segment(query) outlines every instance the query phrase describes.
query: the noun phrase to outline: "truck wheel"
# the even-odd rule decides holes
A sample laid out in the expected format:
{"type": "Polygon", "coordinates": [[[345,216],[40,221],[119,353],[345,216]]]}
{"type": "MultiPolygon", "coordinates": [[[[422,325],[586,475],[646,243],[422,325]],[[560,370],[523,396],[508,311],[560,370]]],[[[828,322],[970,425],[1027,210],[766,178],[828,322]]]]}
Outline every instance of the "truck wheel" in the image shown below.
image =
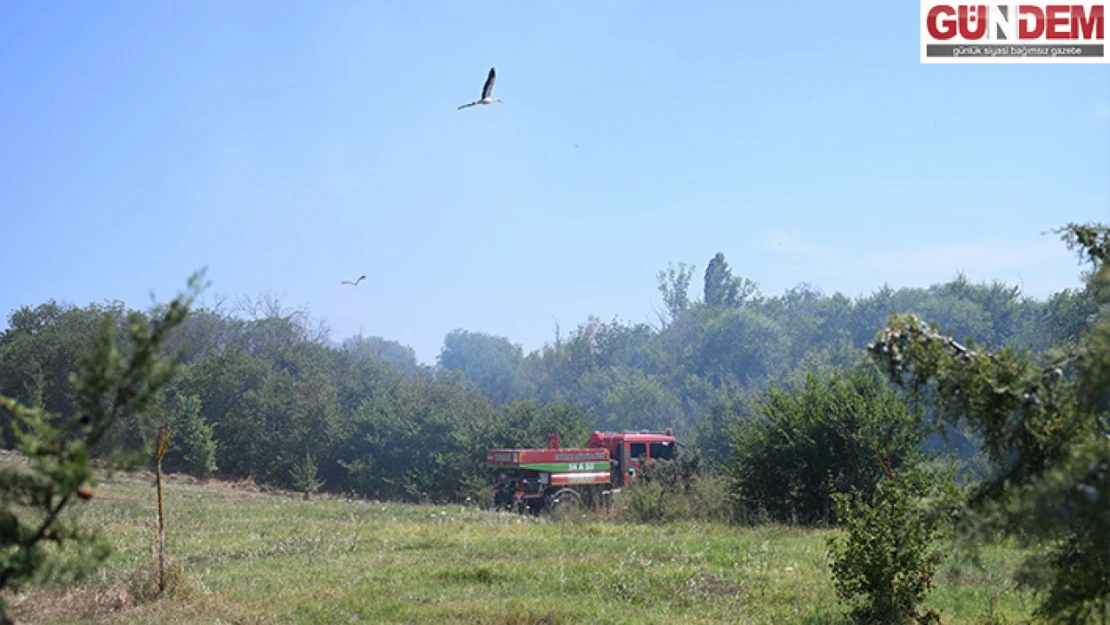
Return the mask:
{"type": "Polygon", "coordinates": [[[549,495],[549,507],[553,513],[572,513],[578,510],[581,506],[581,497],[577,492],[571,489],[563,489],[549,495]]]}

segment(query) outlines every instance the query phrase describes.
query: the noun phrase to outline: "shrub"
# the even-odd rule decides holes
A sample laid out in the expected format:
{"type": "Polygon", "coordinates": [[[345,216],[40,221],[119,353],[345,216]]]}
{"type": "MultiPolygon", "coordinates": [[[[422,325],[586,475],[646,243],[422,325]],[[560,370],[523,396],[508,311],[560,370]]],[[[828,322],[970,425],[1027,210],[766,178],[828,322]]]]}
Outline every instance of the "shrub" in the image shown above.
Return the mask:
{"type": "Polygon", "coordinates": [[[873,369],[858,367],[847,370],[835,370],[809,373],[802,383],[787,389],[772,383],[757,404],[757,416],[734,427],[732,457],[727,471],[732,478],[738,517],[745,518],[760,514],[777,521],[810,524],[834,522],[832,494],[855,490],[869,500],[883,473],[875,461],[874,440],[885,440],[893,469],[917,462],[921,457],[919,449],[926,436],[922,420],[873,369]]]}
{"type": "Polygon", "coordinates": [[[931,609],[921,610],[920,604],[934,583],[936,569],[942,558],[934,543],[942,536],[947,506],[953,499],[955,488],[948,472],[928,472],[921,467],[915,467],[896,475],[892,472],[878,484],[873,502],[869,504],[856,494],[834,494],[836,511],[847,532],[847,536],[833,536],[828,539],[830,562],[836,590],[841,599],[853,606],[853,615],[859,622],[888,624],[912,622],[923,623],[939,623],[939,616],[931,609]]]}
{"type": "Polygon", "coordinates": [[[617,518],[635,522],[667,522],[681,520],[727,522],[731,520],[732,508],[726,477],[714,471],[696,450],[680,454],[675,461],[654,461],[648,464],[638,479],[626,488],[617,505],[617,518]]]}
{"type": "Polygon", "coordinates": [[[306,451],[306,455],[304,461],[295,463],[290,472],[291,478],[294,486],[298,491],[302,492],[305,500],[309,500],[312,493],[316,493],[326,482],[317,478],[318,468],[316,462],[310,452],[306,451]]]}

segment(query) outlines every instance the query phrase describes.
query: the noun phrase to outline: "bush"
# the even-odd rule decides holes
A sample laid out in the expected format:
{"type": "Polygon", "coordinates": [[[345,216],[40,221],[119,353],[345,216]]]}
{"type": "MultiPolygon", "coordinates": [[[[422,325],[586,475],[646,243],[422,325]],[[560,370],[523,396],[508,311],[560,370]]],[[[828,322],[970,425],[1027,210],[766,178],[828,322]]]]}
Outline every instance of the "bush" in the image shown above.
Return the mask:
{"type": "Polygon", "coordinates": [[[727,522],[731,520],[732,508],[726,477],[713,471],[697,451],[681,453],[675,461],[654,461],[648,464],[638,479],[628,487],[618,501],[616,513],[617,518],[634,522],[656,523],[682,520],[727,522]]]}
{"type": "Polygon", "coordinates": [[[847,531],[847,536],[828,538],[830,562],[836,590],[841,599],[853,606],[853,615],[859,622],[888,624],[912,622],[923,623],[939,623],[939,616],[932,609],[920,610],[920,604],[933,584],[936,569],[942,558],[934,543],[942,536],[945,517],[943,512],[953,499],[955,488],[948,472],[930,473],[918,466],[895,476],[892,471],[878,484],[873,503],[868,504],[857,495],[834,494],[836,511],[847,531]]]}
{"type": "Polygon", "coordinates": [[[782,388],[773,383],[756,404],[757,416],[734,427],[732,457],[727,470],[733,480],[737,516],[744,519],[761,514],[772,520],[802,524],[833,523],[833,494],[856,490],[868,501],[883,473],[875,461],[877,454],[888,456],[893,469],[920,461],[920,447],[927,435],[919,412],[913,412],[873,369],[859,367],[847,370],[833,370],[807,374],[804,382],[793,388],[782,388]],[[876,448],[875,441],[883,441],[883,450],[876,448]]]}

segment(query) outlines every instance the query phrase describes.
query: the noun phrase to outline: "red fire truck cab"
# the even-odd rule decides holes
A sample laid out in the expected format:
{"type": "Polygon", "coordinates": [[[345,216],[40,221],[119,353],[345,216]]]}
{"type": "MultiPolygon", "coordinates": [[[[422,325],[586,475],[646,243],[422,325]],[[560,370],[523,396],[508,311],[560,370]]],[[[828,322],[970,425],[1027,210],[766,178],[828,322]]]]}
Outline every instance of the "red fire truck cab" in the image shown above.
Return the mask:
{"type": "Polygon", "coordinates": [[[605,433],[595,431],[588,441],[586,447],[593,449],[606,449],[609,453],[611,468],[611,483],[615,488],[629,483],[641,473],[646,463],[655,460],[674,460],[676,456],[677,441],[669,427],[664,433],[654,433],[644,430],[639,432],[605,433]]]}

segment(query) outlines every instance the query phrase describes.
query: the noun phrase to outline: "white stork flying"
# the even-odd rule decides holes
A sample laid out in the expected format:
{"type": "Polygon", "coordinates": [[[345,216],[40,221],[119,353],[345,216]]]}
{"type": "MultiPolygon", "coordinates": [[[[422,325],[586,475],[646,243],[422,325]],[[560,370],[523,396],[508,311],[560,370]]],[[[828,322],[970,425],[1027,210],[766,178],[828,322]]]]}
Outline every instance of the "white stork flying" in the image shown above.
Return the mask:
{"type": "Polygon", "coordinates": [[[502,102],[501,98],[491,98],[491,94],[494,84],[496,76],[495,69],[491,67],[482,91],[481,99],[458,107],[459,110],[477,105],[487,105],[496,102],[502,102]]]}
{"type": "Polygon", "coordinates": [[[341,284],[356,286],[367,276],[363,275],[358,278],[358,279],[354,281],[346,280],[341,281],[341,284]]]}

